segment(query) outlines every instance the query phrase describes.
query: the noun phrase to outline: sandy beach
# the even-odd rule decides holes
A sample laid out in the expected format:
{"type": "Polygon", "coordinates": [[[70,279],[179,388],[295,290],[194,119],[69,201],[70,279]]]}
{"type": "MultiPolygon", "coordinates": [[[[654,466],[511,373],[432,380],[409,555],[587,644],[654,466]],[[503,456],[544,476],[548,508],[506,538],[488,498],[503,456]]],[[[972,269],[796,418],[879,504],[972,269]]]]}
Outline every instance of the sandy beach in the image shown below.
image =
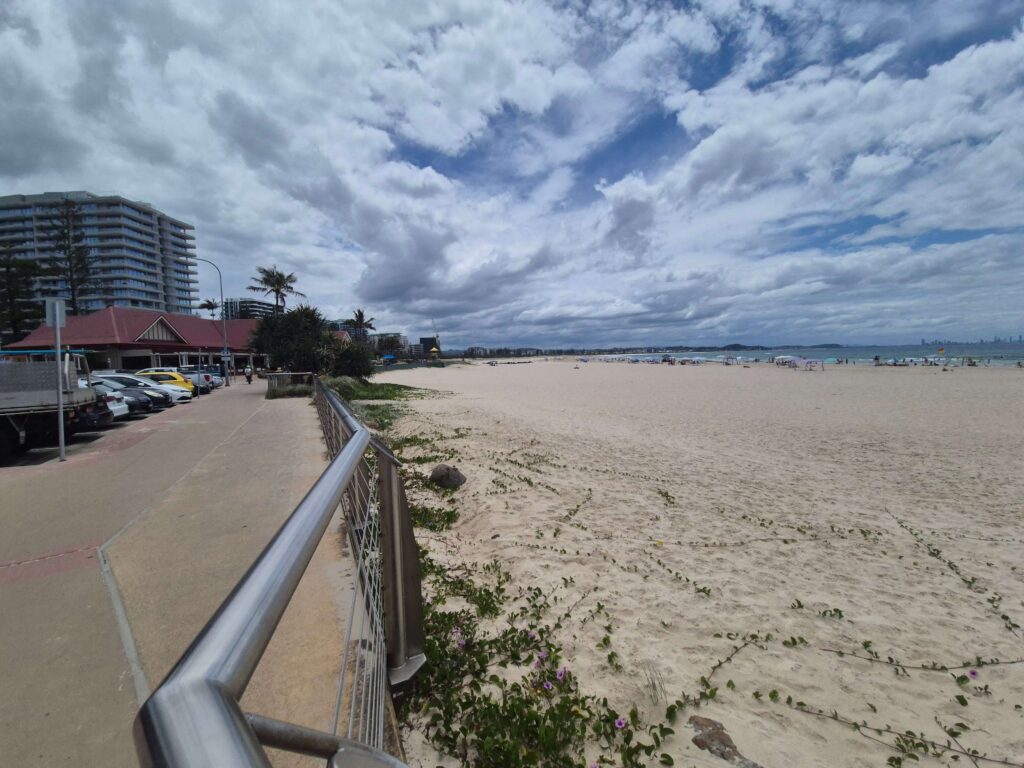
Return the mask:
{"type": "MultiPolygon", "coordinates": [[[[621,669],[613,669],[596,647],[604,631],[592,623],[567,625],[560,640],[583,689],[625,707],[635,703],[650,720],[661,720],[667,700],[699,690],[699,681],[738,646],[742,649],[713,673],[718,696],[695,713],[721,721],[743,756],[762,766],[885,766],[894,752],[843,724],[786,705],[786,697],[851,721],[917,733],[942,745],[951,739],[942,730],[961,722],[959,745],[1014,764],[1024,763],[1024,664],[978,664],[975,659],[1024,660],[1024,563],[1024,376],[1020,370],[842,367],[807,373],[769,366],[679,366],[539,360],[521,365],[471,365],[384,373],[375,380],[428,388],[445,394],[408,401],[392,435],[430,434],[456,453],[454,462],[469,480],[455,496],[462,517],[449,533],[422,539],[435,552],[450,546],[467,562],[481,564],[498,557],[519,584],[552,588],[571,576],[567,602],[586,594],[577,611],[582,617],[599,599],[607,607],[621,669]],[[921,669],[935,664],[959,670],[921,669]]],[[[685,713],[667,747],[677,765],[719,767],[728,763],[692,745],[685,713]]],[[[413,733],[408,738],[410,765],[434,766],[437,754],[413,733]]],[[[921,754],[921,765],[970,765],[947,754],[940,759],[921,754]]]]}

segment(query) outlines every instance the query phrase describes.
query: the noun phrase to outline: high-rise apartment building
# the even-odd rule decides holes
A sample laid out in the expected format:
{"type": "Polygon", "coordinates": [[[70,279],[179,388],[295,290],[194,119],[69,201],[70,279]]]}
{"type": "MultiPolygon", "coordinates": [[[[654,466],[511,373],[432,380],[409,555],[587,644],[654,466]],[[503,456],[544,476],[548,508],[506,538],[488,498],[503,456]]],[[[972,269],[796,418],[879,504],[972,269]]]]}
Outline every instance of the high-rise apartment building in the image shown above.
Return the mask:
{"type": "MultiPolygon", "coordinates": [[[[195,249],[192,225],[173,218],[146,203],[131,201],[119,196],[102,196],[82,191],[0,196],[0,243],[15,243],[14,255],[45,261],[54,256],[53,223],[56,207],[71,199],[80,209],[84,242],[94,256],[95,280],[80,302],[80,311],[90,311],[107,306],[135,307],[173,313],[192,313],[197,291],[197,271],[191,252],[195,249]]],[[[60,276],[44,275],[36,281],[40,296],[67,296],[67,285],[60,276]]]]}
{"type": "Polygon", "coordinates": [[[243,298],[227,298],[223,301],[226,319],[256,319],[272,315],[275,307],[272,303],[255,299],[243,298]]]}

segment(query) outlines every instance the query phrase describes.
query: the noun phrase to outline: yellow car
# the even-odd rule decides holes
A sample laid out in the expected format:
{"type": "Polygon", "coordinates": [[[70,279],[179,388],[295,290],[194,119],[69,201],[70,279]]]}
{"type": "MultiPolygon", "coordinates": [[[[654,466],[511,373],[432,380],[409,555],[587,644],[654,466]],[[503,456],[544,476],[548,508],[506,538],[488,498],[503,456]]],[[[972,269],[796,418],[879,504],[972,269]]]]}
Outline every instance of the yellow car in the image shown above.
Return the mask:
{"type": "Polygon", "coordinates": [[[186,377],[176,372],[140,372],[135,375],[147,378],[161,385],[166,385],[177,386],[186,389],[192,393],[194,389],[194,384],[190,377],[186,377]]]}

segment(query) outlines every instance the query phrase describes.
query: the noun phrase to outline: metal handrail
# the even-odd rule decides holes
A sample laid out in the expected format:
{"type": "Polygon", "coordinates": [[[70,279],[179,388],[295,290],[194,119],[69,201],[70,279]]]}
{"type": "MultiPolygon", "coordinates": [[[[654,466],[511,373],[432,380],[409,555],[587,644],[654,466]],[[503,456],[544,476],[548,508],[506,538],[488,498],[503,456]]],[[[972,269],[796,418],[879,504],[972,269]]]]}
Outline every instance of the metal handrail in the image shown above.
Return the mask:
{"type": "MultiPolygon", "coordinates": [[[[291,743],[293,751],[324,755],[324,743],[336,748],[334,764],[345,765],[345,754],[359,754],[361,760],[376,755],[379,766],[402,765],[391,757],[345,739],[244,713],[239,702],[339,503],[353,491],[354,480],[363,470],[367,448],[377,441],[333,393],[314,378],[318,410],[322,402],[330,408],[330,424],[322,422],[332,462],[136,716],[135,741],[142,766],[193,768],[216,766],[271,766],[261,744],[291,743]]],[[[418,564],[413,544],[414,579],[401,569],[409,554],[395,562],[412,533],[407,511],[392,503],[390,508],[381,507],[380,514],[386,630],[401,618],[405,635],[399,638],[387,635],[389,675],[393,683],[403,681],[422,664],[422,609],[420,601],[418,564]],[[415,581],[415,594],[410,593],[409,584],[415,581]]],[[[397,461],[376,449],[390,486],[397,461]]]]}

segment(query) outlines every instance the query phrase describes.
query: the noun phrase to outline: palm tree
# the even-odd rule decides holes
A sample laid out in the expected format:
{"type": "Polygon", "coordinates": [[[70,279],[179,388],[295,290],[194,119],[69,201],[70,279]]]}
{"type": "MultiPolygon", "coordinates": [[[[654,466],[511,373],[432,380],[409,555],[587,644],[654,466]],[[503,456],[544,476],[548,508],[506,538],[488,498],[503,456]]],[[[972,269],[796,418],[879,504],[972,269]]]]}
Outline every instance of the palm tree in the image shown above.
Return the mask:
{"type": "Polygon", "coordinates": [[[258,275],[247,289],[265,295],[274,295],[274,311],[276,315],[284,308],[286,297],[290,295],[304,297],[306,295],[294,289],[297,278],[294,273],[285,274],[274,266],[269,268],[261,267],[257,268],[258,275]]]}
{"type": "Polygon", "coordinates": [[[214,317],[214,313],[220,306],[219,302],[213,299],[207,299],[200,303],[198,308],[201,310],[208,310],[212,320],[214,317]]]}
{"type": "Polygon", "coordinates": [[[374,326],[374,317],[367,317],[367,313],[357,308],[352,314],[351,318],[344,322],[344,327],[350,331],[360,331],[362,336],[366,336],[368,331],[374,331],[378,330],[374,326]]]}

